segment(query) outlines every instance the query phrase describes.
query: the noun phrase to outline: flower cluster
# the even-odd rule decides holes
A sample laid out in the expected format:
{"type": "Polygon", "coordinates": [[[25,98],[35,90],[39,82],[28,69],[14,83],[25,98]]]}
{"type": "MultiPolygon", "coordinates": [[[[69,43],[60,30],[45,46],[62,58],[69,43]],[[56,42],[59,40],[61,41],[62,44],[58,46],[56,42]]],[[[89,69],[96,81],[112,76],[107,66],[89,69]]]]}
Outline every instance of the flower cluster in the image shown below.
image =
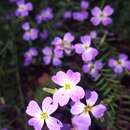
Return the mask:
{"type": "Polygon", "coordinates": [[[29,125],[34,127],[35,129],[36,130],[41,130],[45,122],[49,130],[61,130],[61,129],[63,126],[63,124],[57,119],[51,116],[51,114],[55,112],[58,108],[58,106],[61,107],[68,105],[66,104],[70,105],[71,109],[70,111],[73,116],[72,120],[72,124],[78,128],[79,128],[82,130],[84,130],[84,128],[89,129],[89,128],[91,125],[91,119],[89,113],[91,112],[93,116],[97,119],[102,117],[107,109],[105,105],[104,104],[100,104],[96,105],[95,104],[98,99],[98,94],[94,91],[88,91],[87,89],[86,94],[82,87],[77,84],[81,81],[81,76],[79,72],[73,72],[72,70],[68,70],[66,73],[62,71],[57,72],[57,74],[53,76],[52,77],[52,81],[58,85],[62,87],[58,89],[54,92],[52,99],[51,97],[47,97],[43,100],[42,105],[42,109],[40,109],[38,105],[34,100],[30,101],[27,107],[26,112],[29,115],[33,117],[28,121],[28,123],[29,125]],[[85,96],[86,104],[82,103],[80,100],[84,98],[85,96]],[[70,98],[73,102],[73,106],[69,104],[70,98]]]}

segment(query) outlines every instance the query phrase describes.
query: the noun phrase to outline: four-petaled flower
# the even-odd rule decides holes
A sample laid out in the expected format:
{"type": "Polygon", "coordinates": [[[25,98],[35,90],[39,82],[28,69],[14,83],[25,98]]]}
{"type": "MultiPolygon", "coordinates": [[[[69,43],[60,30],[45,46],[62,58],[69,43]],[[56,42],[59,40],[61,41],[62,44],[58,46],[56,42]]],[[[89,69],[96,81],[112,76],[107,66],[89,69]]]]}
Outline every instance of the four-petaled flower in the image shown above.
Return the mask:
{"type": "Polygon", "coordinates": [[[83,61],[88,62],[88,61],[92,61],[94,58],[95,60],[95,58],[98,54],[98,53],[97,49],[90,46],[91,44],[91,37],[86,35],[87,36],[82,36],[81,38],[81,42],[83,43],[76,44],[75,47],[74,45],[75,51],[77,54],[81,54],[82,56],[83,61]]]}
{"type": "Polygon", "coordinates": [[[18,4],[18,8],[15,13],[17,17],[23,17],[28,16],[30,10],[31,12],[33,8],[33,6],[31,2],[25,3],[24,0],[18,0],[19,1],[16,1],[17,6],[18,4]]]}
{"type": "Polygon", "coordinates": [[[36,17],[37,23],[40,24],[43,22],[46,22],[52,19],[53,18],[53,14],[52,10],[53,12],[52,8],[48,7],[46,8],[44,8],[36,17]]]}
{"type": "Polygon", "coordinates": [[[84,97],[85,93],[82,87],[78,86],[77,84],[79,83],[80,79],[80,73],[78,72],[73,72],[72,70],[68,70],[66,73],[62,71],[57,72],[57,74],[56,75],[52,77],[53,82],[63,87],[59,89],[54,93],[53,97],[54,101],[55,102],[59,103],[60,106],[68,105],[66,104],[69,102],[70,98],[75,102],[78,101],[84,97]]]}
{"type": "Polygon", "coordinates": [[[39,33],[38,29],[34,28],[30,28],[30,24],[27,22],[26,22],[22,24],[22,28],[25,32],[23,35],[23,39],[26,41],[31,41],[37,39],[38,35],[38,31],[39,33]]]}
{"type": "Polygon", "coordinates": [[[33,58],[34,57],[38,55],[38,53],[36,49],[37,48],[32,48],[34,47],[30,48],[26,53],[25,51],[24,58],[24,65],[27,66],[32,62],[33,58]]]}
{"type": "Polygon", "coordinates": [[[96,61],[94,62],[90,62],[83,65],[83,71],[84,73],[88,73],[90,75],[94,78],[96,78],[96,77],[101,69],[102,69],[103,65],[104,64],[100,61],[96,61]]]}
{"type": "Polygon", "coordinates": [[[108,61],[108,66],[111,67],[116,74],[120,74],[124,72],[122,71],[129,70],[130,70],[130,60],[128,60],[128,56],[125,54],[121,54],[119,55],[117,60],[112,58],[111,57],[108,61]]]}
{"type": "Polygon", "coordinates": [[[55,48],[56,49],[60,50],[65,51],[65,53],[69,55],[71,52],[73,48],[72,44],[71,44],[73,40],[74,42],[74,36],[69,32],[65,34],[62,40],[60,37],[55,37],[53,41],[52,40],[52,44],[55,48]]]}
{"type": "Polygon", "coordinates": [[[72,106],[71,111],[72,114],[75,115],[74,118],[75,122],[77,122],[77,125],[82,127],[84,126],[89,127],[91,124],[91,119],[89,113],[91,112],[94,117],[98,119],[99,118],[101,118],[104,114],[104,113],[106,110],[106,106],[102,104],[99,104],[94,106],[94,105],[96,102],[98,98],[98,94],[94,91],[87,91],[86,96],[86,104],[80,103],[82,102],[77,102],[72,106]]]}
{"type": "Polygon", "coordinates": [[[106,5],[103,10],[103,12],[99,7],[95,6],[97,7],[93,7],[95,8],[91,10],[93,11],[91,11],[93,16],[91,19],[91,22],[94,23],[92,24],[96,26],[99,25],[101,23],[105,26],[106,26],[112,23],[112,19],[110,17],[113,13],[114,11],[112,7],[108,5],[106,5]]]}
{"type": "Polygon", "coordinates": [[[28,121],[28,123],[29,125],[34,127],[35,129],[36,130],[41,130],[44,124],[46,123],[47,126],[49,130],[61,130],[62,125],[63,126],[61,122],[57,119],[51,116],[50,115],[56,111],[58,107],[58,104],[54,103],[56,102],[53,102],[52,98],[48,97],[47,97],[43,100],[42,105],[42,109],[40,109],[39,104],[38,106],[37,102],[33,101],[33,100],[29,102],[29,105],[27,106],[26,113],[31,116],[33,117],[28,121]]]}
{"type": "Polygon", "coordinates": [[[61,65],[61,59],[63,56],[63,52],[59,50],[54,49],[53,51],[52,48],[46,47],[42,50],[43,55],[44,53],[43,60],[46,65],[49,65],[51,62],[52,60],[52,64],[55,66],[57,66],[61,65]]]}

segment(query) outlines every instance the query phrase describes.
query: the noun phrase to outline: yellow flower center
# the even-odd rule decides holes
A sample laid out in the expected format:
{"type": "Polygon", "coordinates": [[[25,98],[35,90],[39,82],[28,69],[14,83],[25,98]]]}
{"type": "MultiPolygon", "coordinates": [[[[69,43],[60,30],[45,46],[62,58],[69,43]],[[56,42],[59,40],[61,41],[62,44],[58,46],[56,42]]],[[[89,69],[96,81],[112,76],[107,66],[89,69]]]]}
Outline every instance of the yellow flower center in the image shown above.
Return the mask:
{"type": "Polygon", "coordinates": [[[40,118],[41,120],[45,120],[48,119],[48,114],[43,112],[43,113],[40,114],[40,118]]]}
{"type": "Polygon", "coordinates": [[[86,113],[90,112],[92,109],[92,107],[90,106],[85,106],[84,111],[86,113]]]}
{"type": "Polygon", "coordinates": [[[67,90],[71,89],[71,85],[70,84],[66,84],[65,83],[64,88],[67,90]]]}

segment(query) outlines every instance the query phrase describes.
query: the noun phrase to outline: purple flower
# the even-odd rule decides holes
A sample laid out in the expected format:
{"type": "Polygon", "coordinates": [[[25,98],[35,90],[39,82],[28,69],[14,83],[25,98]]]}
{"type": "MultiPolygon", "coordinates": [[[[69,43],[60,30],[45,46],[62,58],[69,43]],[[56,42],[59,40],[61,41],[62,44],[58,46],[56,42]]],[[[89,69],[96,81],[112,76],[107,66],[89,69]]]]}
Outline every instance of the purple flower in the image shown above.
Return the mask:
{"type": "Polygon", "coordinates": [[[44,29],[43,32],[40,33],[40,36],[42,40],[46,40],[48,37],[49,33],[47,29],[44,29]]]}
{"type": "Polygon", "coordinates": [[[71,43],[72,43],[73,40],[74,42],[74,36],[69,32],[65,33],[65,34],[63,38],[63,40],[59,37],[55,37],[53,41],[52,40],[52,45],[58,50],[66,51],[64,52],[68,55],[70,55],[71,54],[73,47],[71,43]]]}
{"type": "Polygon", "coordinates": [[[29,41],[36,40],[38,36],[38,31],[39,33],[38,29],[34,28],[30,28],[30,24],[27,22],[26,22],[22,24],[22,29],[26,31],[25,32],[23,35],[23,39],[26,41],[29,41]]]}
{"type": "Polygon", "coordinates": [[[84,10],[88,9],[89,5],[89,2],[84,0],[82,0],[80,6],[82,10],[84,10]]]}
{"type": "Polygon", "coordinates": [[[58,104],[57,104],[54,102],[53,102],[52,98],[48,97],[47,97],[43,100],[42,105],[42,109],[40,109],[40,108],[36,101],[30,101],[27,107],[26,112],[29,115],[33,117],[28,121],[28,123],[29,125],[34,127],[35,129],[36,130],[41,130],[44,124],[46,123],[47,126],[49,130],[53,130],[53,129],[57,130],[61,130],[61,127],[63,127],[62,123],[57,119],[51,116],[51,114],[55,112],[57,110],[58,106],[58,104]]]}
{"type": "Polygon", "coordinates": [[[52,8],[48,7],[46,8],[44,8],[36,17],[37,23],[40,24],[43,22],[46,22],[52,19],[53,17],[53,15],[52,8]]]}
{"type": "Polygon", "coordinates": [[[90,32],[90,36],[93,40],[94,39],[97,37],[97,31],[94,30],[90,32]]]}
{"type": "Polygon", "coordinates": [[[31,12],[33,10],[33,6],[31,2],[25,3],[24,0],[18,0],[17,2],[16,0],[17,7],[18,5],[18,8],[15,13],[17,17],[23,17],[28,16],[30,10],[31,12]]]}
{"type": "Polygon", "coordinates": [[[44,55],[43,60],[43,62],[47,65],[49,65],[51,62],[52,60],[52,64],[55,66],[57,66],[61,65],[61,59],[63,56],[63,52],[55,49],[54,50],[53,52],[52,48],[46,47],[45,47],[42,51],[44,55]]]}
{"type": "Polygon", "coordinates": [[[64,19],[68,19],[72,18],[72,11],[65,11],[63,17],[64,19]]]}
{"type": "Polygon", "coordinates": [[[33,57],[37,56],[38,54],[37,50],[34,48],[30,48],[24,55],[24,65],[27,66],[32,62],[33,57]]]}
{"type": "Polygon", "coordinates": [[[116,74],[120,74],[124,72],[122,71],[129,70],[130,70],[130,60],[128,60],[128,56],[125,54],[121,54],[119,55],[117,60],[112,58],[110,58],[108,62],[108,66],[113,69],[113,70],[116,74]]]}
{"type": "Polygon", "coordinates": [[[81,42],[83,43],[79,43],[74,46],[75,50],[75,51],[77,54],[81,54],[82,56],[83,61],[88,62],[88,61],[92,61],[94,58],[95,60],[95,58],[98,54],[98,53],[97,49],[90,46],[91,44],[91,37],[87,35],[86,36],[82,36],[81,38],[81,42]]]}
{"type": "Polygon", "coordinates": [[[74,120],[75,118],[75,122],[77,122],[77,125],[80,126],[84,126],[89,127],[91,124],[91,119],[89,113],[91,112],[93,116],[97,119],[102,117],[103,116],[105,111],[106,111],[106,106],[102,104],[99,104],[94,106],[94,105],[96,102],[98,98],[98,94],[94,91],[87,91],[86,96],[86,104],[80,103],[82,102],[77,102],[72,106],[71,111],[72,114],[75,115],[74,120]]]}
{"type": "Polygon", "coordinates": [[[93,25],[97,26],[98,25],[101,23],[105,26],[106,26],[112,23],[112,19],[110,17],[113,13],[114,11],[112,7],[108,5],[106,5],[103,10],[103,12],[99,7],[95,6],[97,7],[93,7],[95,8],[91,11],[93,16],[91,19],[91,23],[92,21],[93,25]]]}
{"type": "Polygon", "coordinates": [[[52,81],[58,85],[62,86],[62,88],[58,89],[54,94],[53,96],[54,102],[60,103],[58,104],[61,106],[67,105],[68,101],[69,103],[70,98],[75,102],[80,100],[81,99],[85,96],[85,92],[84,92],[83,88],[77,85],[79,83],[80,79],[80,73],[78,72],[73,72],[72,70],[68,70],[66,73],[62,71],[57,72],[57,74],[53,76],[52,77],[52,81]]]}
{"type": "Polygon", "coordinates": [[[97,78],[96,77],[99,73],[99,72],[102,68],[103,67],[103,63],[101,61],[98,61],[94,62],[90,62],[86,64],[83,65],[83,72],[88,74],[92,76],[93,78],[97,78]]]}
{"type": "Polygon", "coordinates": [[[81,22],[87,19],[88,17],[88,12],[86,11],[76,11],[78,12],[73,12],[73,19],[78,21],[81,22]]]}

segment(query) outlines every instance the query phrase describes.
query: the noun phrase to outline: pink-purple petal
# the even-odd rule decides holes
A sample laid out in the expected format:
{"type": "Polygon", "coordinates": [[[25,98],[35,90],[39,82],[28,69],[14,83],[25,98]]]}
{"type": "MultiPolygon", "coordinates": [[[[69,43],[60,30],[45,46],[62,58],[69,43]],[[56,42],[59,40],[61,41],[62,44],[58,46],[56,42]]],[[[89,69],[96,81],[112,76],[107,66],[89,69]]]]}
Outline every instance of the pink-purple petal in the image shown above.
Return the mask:
{"type": "Polygon", "coordinates": [[[57,72],[57,74],[53,76],[52,77],[52,81],[58,85],[63,86],[65,82],[66,76],[65,72],[61,71],[57,72]]]}
{"type": "Polygon", "coordinates": [[[104,12],[105,16],[109,16],[113,14],[114,11],[112,7],[108,5],[107,4],[103,10],[103,14],[104,12]]]}
{"type": "Polygon", "coordinates": [[[69,32],[65,34],[63,40],[70,43],[74,40],[74,36],[69,32]]]}
{"type": "Polygon", "coordinates": [[[106,26],[112,23],[112,19],[110,17],[106,17],[102,19],[102,23],[105,27],[106,26]]]}
{"type": "Polygon", "coordinates": [[[76,44],[74,47],[76,53],[78,54],[82,54],[83,50],[82,44],[76,44]]]}
{"type": "Polygon", "coordinates": [[[94,7],[91,12],[93,16],[100,16],[100,15],[102,12],[100,8],[98,7],[94,7]]]}
{"type": "Polygon", "coordinates": [[[98,94],[94,91],[86,91],[86,101],[87,105],[92,106],[95,104],[98,98],[98,94]]]}
{"type": "Polygon", "coordinates": [[[93,107],[91,113],[92,111],[93,116],[96,118],[101,118],[104,114],[104,113],[107,109],[105,105],[101,104],[100,104],[98,105],[97,105],[93,107]]]}
{"type": "Polygon", "coordinates": [[[64,106],[68,104],[67,103],[69,102],[70,97],[70,93],[67,92],[67,90],[66,92],[64,88],[60,88],[60,89],[56,91],[53,95],[53,99],[55,103],[59,103],[60,106],[64,106]]]}
{"type": "Polygon", "coordinates": [[[79,101],[80,99],[84,98],[85,94],[84,89],[83,88],[79,86],[77,86],[73,87],[73,89],[71,91],[71,99],[75,102],[79,101]]]}
{"type": "Polygon", "coordinates": [[[55,118],[50,116],[46,121],[47,126],[49,130],[61,130],[61,127],[63,127],[63,123],[62,125],[61,121],[59,121],[59,120],[55,118]]]}
{"type": "Polygon", "coordinates": [[[79,83],[80,82],[81,76],[79,72],[73,72],[72,70],[68,70],[66,74],[69,80],[70,81],[75,85],[79,83]]]}
{"type": "Polygon", "coordinates": [[[38,117],[36,116],[42,112],[39,106],[36,101],[32,101],[34,100],[30,101],[27,107],[26,112],[28,115],[35,117],[38,117]]]}
{"type": "Polygon", "coordinates": [[[29,125],[34,127],[35,130],[41,130],[44,124],[44,121],[41,121],[37,118],[31,118],[28,122],[29,125]]]}
{"type": "Polygon", "coordinates": [[[53,101],[51,97],[47,97],[43,100],[42,104],[42,108],[43,112],[47,112],[49,115],[56,111],[58,107],[58,104],[54,102],[53,101]]]}
{"type": "Polygon", "coordinates": [[[77,115],[82,113],[84,111],[85,105],[84,104],[80,102],[76,102],[71,108],[71,112],[73,115],[77,115]]]}
{"type": "Polygon", "coordinates": [[[93,24],[94,25],[96,26],[100,24],[101,23],[101,19],[97,17],[92,17],[90,20],[93,24]]]}

